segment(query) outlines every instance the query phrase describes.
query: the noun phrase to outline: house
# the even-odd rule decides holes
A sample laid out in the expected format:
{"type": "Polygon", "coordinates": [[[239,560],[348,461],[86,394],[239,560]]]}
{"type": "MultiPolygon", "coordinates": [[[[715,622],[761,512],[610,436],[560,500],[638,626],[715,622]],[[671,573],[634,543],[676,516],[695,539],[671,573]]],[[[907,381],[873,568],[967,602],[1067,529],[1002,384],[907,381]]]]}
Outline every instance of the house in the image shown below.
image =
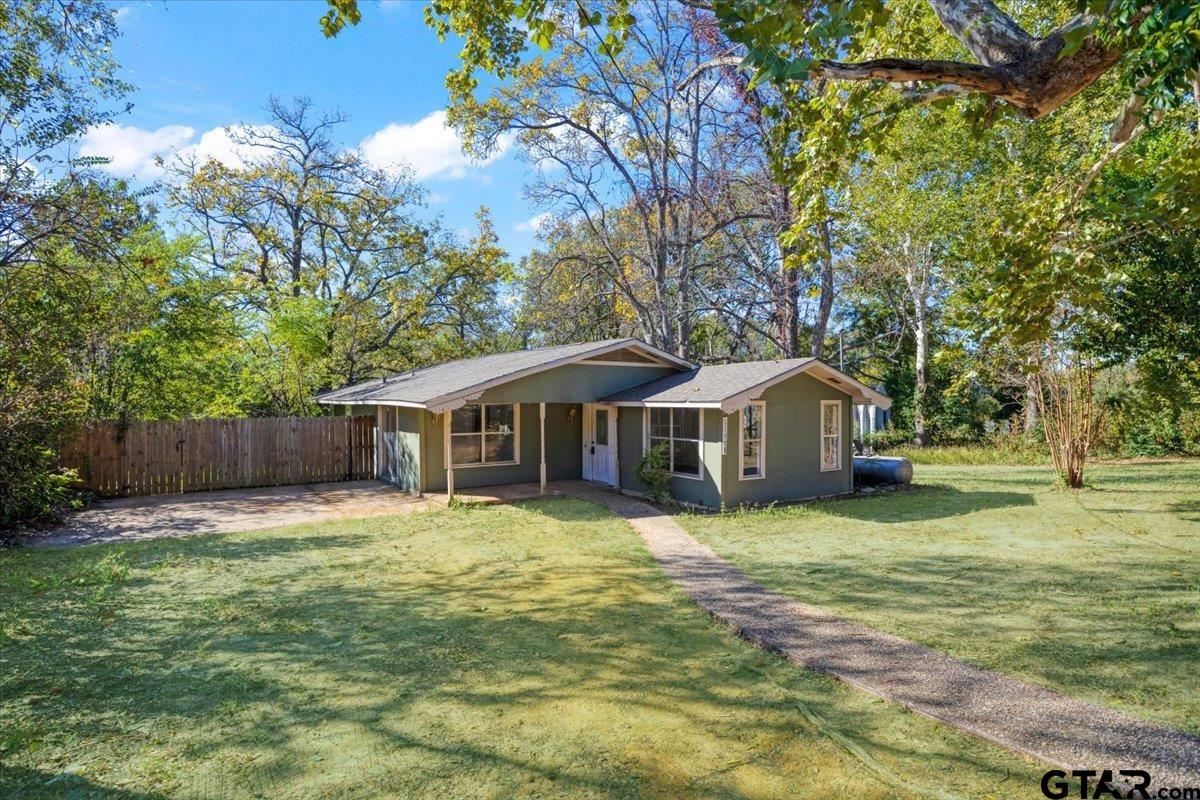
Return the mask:
{"type": "Polygon", "coordinates": [[[794,500],[852,491],[851,407],[858,402],[888,408],[890,399],[819,360],[808,358],[697,366],[636,339],[624,338],[483,356],[446,363],[342,388],[317,397],[324,404],[372,408],[377,417],[377,476],[417,495],[499,484],[537,482],[580,478],[636,493],[644,489],[635,476],[635,466],[649,447],[664,444],[669,454],[672,495],[681,502],[712,507],[794,500]]]}
{"type": "Polygon", "coordinates": [[[891,413],[888,407],[880,408],[872,404],[866,403],[854,405],[855,435],[859,438],[866,439],[873,434],[885,429],[891,420],[891,413]]]}

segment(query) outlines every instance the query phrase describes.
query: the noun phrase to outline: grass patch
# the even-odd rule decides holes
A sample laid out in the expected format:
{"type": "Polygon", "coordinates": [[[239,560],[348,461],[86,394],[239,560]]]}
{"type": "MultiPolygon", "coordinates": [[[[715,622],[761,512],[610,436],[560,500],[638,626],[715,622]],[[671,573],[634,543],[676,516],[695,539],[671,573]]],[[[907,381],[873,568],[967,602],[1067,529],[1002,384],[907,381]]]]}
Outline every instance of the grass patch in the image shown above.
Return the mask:
{"type": "Polygon", "coordinates": [[[1091,488],[1079,491],[1056,488],[1050,469],[1003,466],[921,466],[914,477],[923,487],[906,492],[723,515],[679,517],[685,527],[758,580],[806,602],[983,665],[1183,730],[1200,733],[1200,552],[1200,461],[1096,466],[1088,471],[1091,488]]]}
{"type": "Polygon", "coordinates": [[[786,663],[731,636],[672,589],[626,524],[586,502],[555,499],[508,506],[325,523],[249,533],[67,550],[0,552],[0,797],[218,798],[801,797],[1039,797],[1037,765],[786,663]]]}
{"type": "Polygon", "coordinates": [[[1044,466],[1050,463],[1050,453],[1043,443],[1035,444],[1019,440],[1014,440],[1010,443],[949,446],[901,446],[889,448],[879,454],[886,456],[906,457],[915,465],[933,465],[954,466],[973,465],[1044,466]]]}

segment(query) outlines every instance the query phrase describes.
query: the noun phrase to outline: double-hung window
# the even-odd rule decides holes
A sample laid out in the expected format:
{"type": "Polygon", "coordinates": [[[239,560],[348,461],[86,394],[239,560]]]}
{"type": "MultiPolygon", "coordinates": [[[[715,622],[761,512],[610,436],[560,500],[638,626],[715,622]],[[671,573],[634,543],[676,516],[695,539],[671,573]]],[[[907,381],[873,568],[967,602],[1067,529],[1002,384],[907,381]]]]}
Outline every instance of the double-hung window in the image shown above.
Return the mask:
{"type": "Polygon", "coordinates": [[[833,471],[842,469],[842,420],[841,401],[835,400],[821,401],[820,437],[821,441],[821,452],[820,471],[833,471]]]}
{"type": "Polygon", "coordinates": [[[740,464],[740,479],[765,478],[765,404],[760,401],[754,401],[745,406],[741,411],[740,442],[741,459],[740,464]]]}
{"type": "Polygon", "coordinates": [[[647,417],[649,433],[647,442],[650,448],[661,445],[665,446],[668,454],[670,472],[681,477],[700,478],[701,414],[700,409],[688,408],[647,408],[647,417]]]}
{"type": "Polygon", "coordinates": [[[450,412],[449,448],[452,466],[519,463],[519,452],[517,438],[517,422],[520,404],[469,404],[450,412]]]}

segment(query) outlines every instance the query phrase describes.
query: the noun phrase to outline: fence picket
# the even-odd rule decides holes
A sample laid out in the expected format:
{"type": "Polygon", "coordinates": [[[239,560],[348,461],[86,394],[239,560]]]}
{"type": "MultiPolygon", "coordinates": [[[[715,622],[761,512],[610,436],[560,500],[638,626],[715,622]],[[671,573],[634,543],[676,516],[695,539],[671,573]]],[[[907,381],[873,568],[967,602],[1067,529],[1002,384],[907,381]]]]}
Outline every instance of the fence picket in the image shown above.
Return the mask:
{"type": "Polygon", "coordinates": [[[375,417],[371,415],[308,418],[189,419],[176,422],[143,421],[128,424],[123,431],[113,421],[90,422],[74,440],[64,443],[59,454],[60,465],[77,469],[81,486],[104,496],[168,494],[222,488],[235,488],[364,479],[372,477],[375,417]]]}

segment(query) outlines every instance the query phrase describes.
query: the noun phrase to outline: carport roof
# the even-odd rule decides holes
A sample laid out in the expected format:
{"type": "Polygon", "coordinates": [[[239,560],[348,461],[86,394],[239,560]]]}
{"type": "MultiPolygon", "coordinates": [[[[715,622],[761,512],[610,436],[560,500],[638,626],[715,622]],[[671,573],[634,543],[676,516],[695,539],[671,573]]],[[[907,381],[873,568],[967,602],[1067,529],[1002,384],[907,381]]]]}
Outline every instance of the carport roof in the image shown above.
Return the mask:
{"type": "Polygon", "coordinates": [[[570,363],[600,356],[628,348],[664,364],[682,369],[693,369],[692,364],[633,337],[557,346],[489,355],[449,362],[352,385],[318,395],[317,401],[324,404],[371,405],[379,404],[417,407],[440,411],[460,406],[486,389],[525,376],[570,363]]]}

